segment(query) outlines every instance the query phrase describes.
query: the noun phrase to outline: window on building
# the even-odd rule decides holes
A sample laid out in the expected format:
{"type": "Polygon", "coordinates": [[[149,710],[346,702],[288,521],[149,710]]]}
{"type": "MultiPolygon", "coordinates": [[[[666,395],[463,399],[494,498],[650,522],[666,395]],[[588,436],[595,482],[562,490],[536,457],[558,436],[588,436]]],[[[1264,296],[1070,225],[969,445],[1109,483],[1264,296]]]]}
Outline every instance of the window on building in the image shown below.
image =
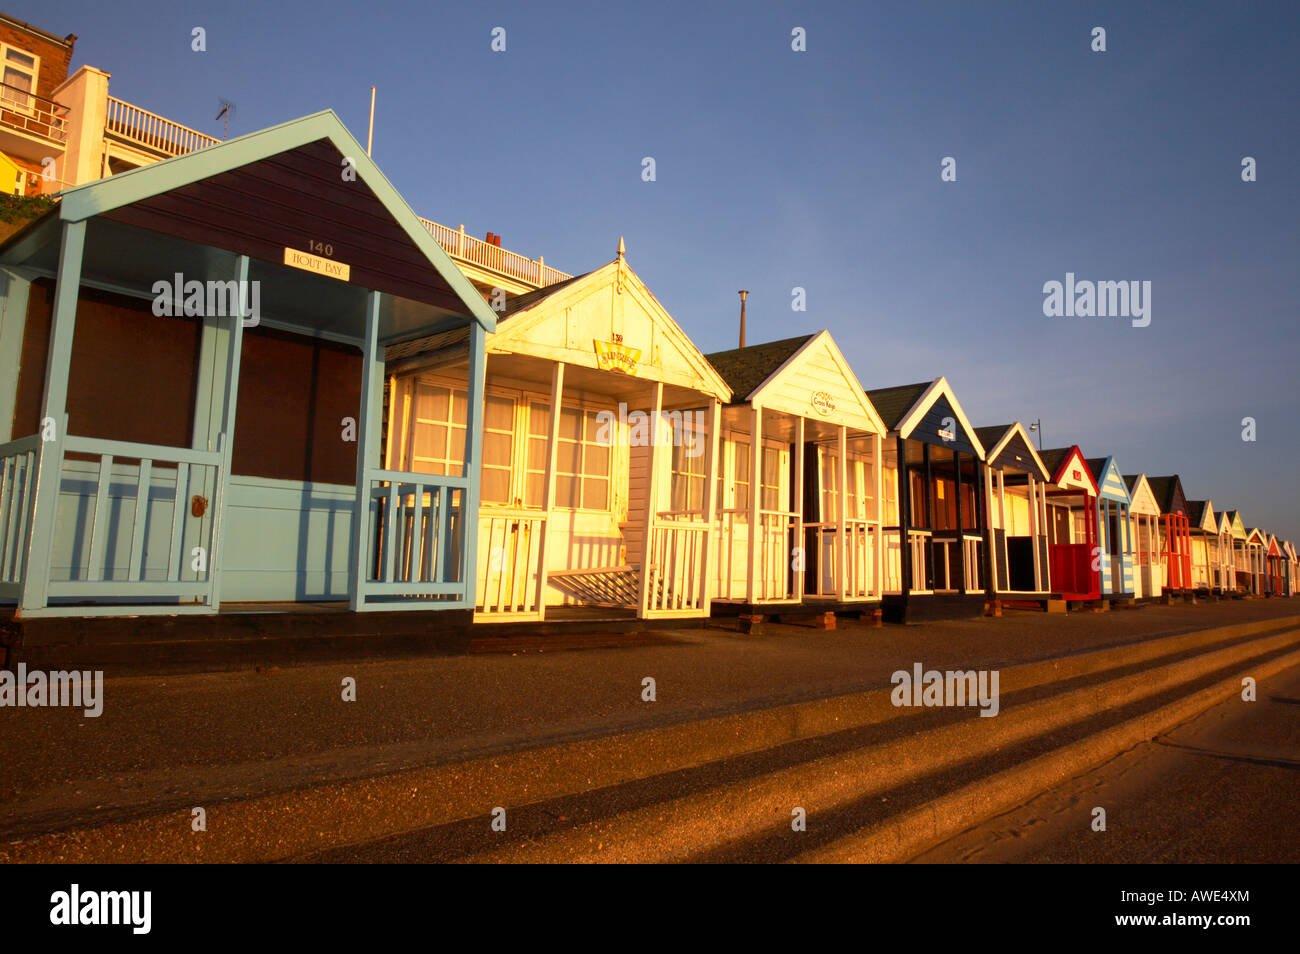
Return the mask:
{"type": "Polygon", "coordinates": [[[0,87],[0,99],[6,107],[15,108],[30,112],[34,107],[34,100],[31,94],[36,92],[39,58],[32,54],[7,44],[0,44],[0,61],[3,65],[3,87],[0,87]]]}
{"type": "Polygon", "coordinates": [[[467,405],[465,392],[418,382],[414,386],[411,397],[411,422],[408,456],[410,469],[415,472],[462,477],[467,405]]]}
{"type": "Polygon", "coordinates": [[[672,422],[671,495],[670,510],[676,512],[701,513],[704,505],[706,457],[707,445],[702,429],[697,433],[693,422],[674,418],[672,422]]]}
{"type": "MultiPolygon", "coordinates": [[[[561,407],[556,453],[555,507],[564,509],[608,512],[611,508],[610,495],[612,448],[608,427],[599,420],[597,410],[561,407]]],[[[533,506],[541,506],[546,457],[546,441],[549,435],[550,406],[546,403],[533,403],[531,407],[526,501],[533,506]]]]}

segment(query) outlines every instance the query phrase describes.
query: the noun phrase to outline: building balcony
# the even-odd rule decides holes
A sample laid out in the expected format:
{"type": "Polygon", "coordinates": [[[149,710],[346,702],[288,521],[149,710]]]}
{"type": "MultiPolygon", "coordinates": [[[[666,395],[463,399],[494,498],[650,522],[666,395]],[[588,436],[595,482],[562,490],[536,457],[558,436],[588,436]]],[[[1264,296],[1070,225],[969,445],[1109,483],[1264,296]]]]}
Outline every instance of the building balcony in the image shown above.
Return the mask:
{"type": "Polygon", "coordinates": [[[546,286],[573,277],[566,273],[545,265],[542,256],[535,260],[466,234],[463,224],[456,230],[421,217],[420,221],[442,248],[448,252],[472,281],[486,285],[497,284],[508,292],[516,293],[546,286]]]}
{"type": "Polygon", "coordinates": [[[220,139],[207,135],[111,96],[108,96],[105,120],[105,137],[142,151],[157,159],[170,158],[220,143],[220,139]]]}
{"type": "Polygon", "coordinates": [[[7,155],[38,163],[49,157],[60,157],[66,148],[68,107],[9,84],[0,83],[0,150],[7,155]]]}

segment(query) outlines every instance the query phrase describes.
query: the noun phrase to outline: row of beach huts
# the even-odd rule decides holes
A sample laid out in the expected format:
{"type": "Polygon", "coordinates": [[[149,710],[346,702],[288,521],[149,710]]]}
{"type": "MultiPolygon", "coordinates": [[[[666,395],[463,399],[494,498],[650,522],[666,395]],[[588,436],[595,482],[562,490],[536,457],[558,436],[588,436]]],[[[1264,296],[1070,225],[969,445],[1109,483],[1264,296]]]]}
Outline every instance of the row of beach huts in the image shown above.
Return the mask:
{"type": "Polygon", "coordinates": [[[622,242],[611,262],[584,274],[555,279],[539,265],[535,287],[494,288],[491,260],[469,269],[454,242],[414,214],[331,111],[64,191],[55,206],[0,245],[0,417],[11,429],[0,444],[0,596],[11,606],[10,631],[39,618],[136,617],[139,629],[222,613],[325,613],[374,623],[373,611],[410,611],[408,627],[738,616],[750,628],[766,617],[925,619],[988,615],[1008,606],[1097,609],[1135,601],[1292,596],[1299,580],[1296,548],[1176,474],[1152,475],[1098,447],[1039,449],[1022,423],[972,420],[946,378],[894,386],[858,378],[828,331],[702,354],[627,263],[622,242]]]}

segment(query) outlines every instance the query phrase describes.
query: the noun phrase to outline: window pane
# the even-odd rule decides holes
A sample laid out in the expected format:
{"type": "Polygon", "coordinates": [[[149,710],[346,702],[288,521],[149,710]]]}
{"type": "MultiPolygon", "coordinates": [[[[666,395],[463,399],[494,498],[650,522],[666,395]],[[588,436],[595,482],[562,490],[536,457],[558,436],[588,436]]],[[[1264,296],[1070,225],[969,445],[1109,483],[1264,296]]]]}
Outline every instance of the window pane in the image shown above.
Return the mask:
{"type": "Polygon", "coordinates": [[[445,422],[447,418],[449,393],[446,389],[417,384],[415,398],[415,418],[441,422],[445,422]]]}
{"type": "Polygon", "coordinates": [[[609,481],[605,479],[585,478],[583,482],[583,509],[594,510],[608,510],[608,494],[609,481]]]}
{"type": "MultiPolygon", "coordinates": [[[[483,436],[483,458],[484,464],[489,466],[493,465],[509,467],[512,461],[513,439],[509,434],[487,432],[483,436]]],[[[465,432],[457,430],[455,434],[460,435],[465,432]]]]}
{"type": "Polygon", "coordinates": [[[532,403],[530,407],[529,434],[545,437],[549,436],[549,429],[550,409],[549,404],[532,403]]]}
{"type": "Polygon", "coordinates": [[[576,474],[580,472],[580,460],[581,444],[562,440],[558,442],[557,453],[557,472],[563,474],[576,474]]]}
{"type": "Polygon", "coordinates": [[[527,467],[532,470],[544,470],[547,463],[548,443],[546,439],[530,438],[528,442],[528,454],[527,467]]]}
{"type": "Polygon", "coordinates": [[[610,460],[611,452],[610,448],[598,445],[586,445],[585,455],[584,473],[595,476],[608,477],[610,470],[610,460]]]}
{"type": "Polygon", "coordinates": [[[445,457],[447,432],[445,426],[417,423],[414,428],[413,455],[418,458],[429,458],[441,460],[445,457]]]}
{"type": "Polygon", "coordinates": [[[576,491],[578,477],[558,477],[556,481],[556,506],[573,510],[576,506],[576,491]]]}
{"type": "Polygon", "coordinates": [[[35,60],[34,56],[26,54],[14,48],[9,48],[6,52],[6,60],[10,62],[31,68],[35,66],[35,60]]]}
{"type": "Polygon", "coordinates": [[[452,418],[454,423],[465,425],[467,418],[467,394],[463,391],[456,391],[453,396],[452,407],[452,418]]]}
{"type": "Polygon", "coordinates": [[[580,435],[581,419],[580,411],[570,408],[562,407],[559,436],[563,439],[578,440],[580,435]]]}
{"type": "Polygon", "coordinates": [[[588,412],[585,416],[585,428],[584,439],[589,442],[598,443],[608,446],[614,442],[614,433],[615,423],[610,420],[614,416],[608,412],[588,412]]]}
{"type": "Polygon", "coordinates": [[[747,483],[749,479],[750,461],[750,451],[749,444],[739,442],[735,444],[735,478],[737,482],[747,483]]]}
{"type": "Polygon", "coordinates": [[[515,403],[512,399],[489,395],[486,400],[484,424],[486,428],[498,430],[509,431],[513,430],[513,419],[515,403]]]}
{"type": "Polygon", "coordinates": [[[485,467],[483,471],[482,496],[483,501],[498,503],[509,503],[510,471],[508,470],[485,467]]]}
{"type": "Polygon", "coordinates": [[[463,463],[464,457],[464,444],[466,433],[464,428],[454,428],[448,428],[448,434],[449,446],[447,454],[447,459],[452,462],[463,463]]]}
{"type": "Polygon", "coordinates": [[[544,485],[544,477],[540,474],[529,474],[525,480],[525,503],[529,506],[541,507],[543,503],[544,485]]]}

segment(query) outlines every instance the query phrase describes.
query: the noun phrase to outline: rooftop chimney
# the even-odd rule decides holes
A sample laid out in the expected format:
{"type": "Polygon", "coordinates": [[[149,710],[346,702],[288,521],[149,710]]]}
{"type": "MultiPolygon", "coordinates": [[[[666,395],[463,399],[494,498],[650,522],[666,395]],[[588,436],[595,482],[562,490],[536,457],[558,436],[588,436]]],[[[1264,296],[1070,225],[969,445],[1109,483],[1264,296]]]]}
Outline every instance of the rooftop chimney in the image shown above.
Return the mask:
{"type": "Polygon", "coordinates": [[[745,348],[746,328],[746,301],[749,290],[741,290],[738,292],[741,302],[740,316],[739,347],[745,348]]]}

